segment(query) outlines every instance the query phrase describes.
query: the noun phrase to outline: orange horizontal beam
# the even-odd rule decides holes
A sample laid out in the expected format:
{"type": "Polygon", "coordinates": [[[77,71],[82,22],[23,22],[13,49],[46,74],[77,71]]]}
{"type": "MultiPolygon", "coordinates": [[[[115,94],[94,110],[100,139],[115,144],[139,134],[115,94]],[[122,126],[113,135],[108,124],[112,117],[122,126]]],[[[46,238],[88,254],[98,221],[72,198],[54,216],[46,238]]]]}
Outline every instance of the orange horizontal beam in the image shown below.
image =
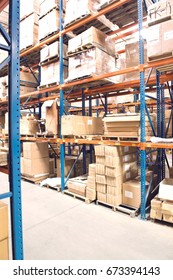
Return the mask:
{"type": "Polygon", "coordinates": [[[0,5],[0,11],[1,13],[3,9],[8,5],[9,1],[7,0],[1,0],[0,5]]]}

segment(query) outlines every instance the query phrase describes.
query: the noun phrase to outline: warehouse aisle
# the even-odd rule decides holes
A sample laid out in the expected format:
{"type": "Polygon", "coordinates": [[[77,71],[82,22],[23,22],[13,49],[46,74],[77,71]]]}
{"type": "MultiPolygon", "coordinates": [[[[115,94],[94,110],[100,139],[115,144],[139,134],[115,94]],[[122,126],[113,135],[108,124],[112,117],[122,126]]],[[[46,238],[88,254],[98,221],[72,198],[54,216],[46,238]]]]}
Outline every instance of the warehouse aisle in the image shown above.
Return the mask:
{"type": "MultiPolygon", "coordinates": [[[[88,205],[81,201],[62,194],[50,189],[44,188],[22,181],[23,211],[24,243],[24,251],[25,259],[75,259],[142,259],[173,259],[173,228],[149,222],[144,222],[137,218],[133,219],[126,215],[120,213],[116,213],[104,207],[93,204],[88,205]]],[[[7,175],[0,173],[1,182],[0,193],[7,190],[7,186],[8,180],[7,175]]]]}

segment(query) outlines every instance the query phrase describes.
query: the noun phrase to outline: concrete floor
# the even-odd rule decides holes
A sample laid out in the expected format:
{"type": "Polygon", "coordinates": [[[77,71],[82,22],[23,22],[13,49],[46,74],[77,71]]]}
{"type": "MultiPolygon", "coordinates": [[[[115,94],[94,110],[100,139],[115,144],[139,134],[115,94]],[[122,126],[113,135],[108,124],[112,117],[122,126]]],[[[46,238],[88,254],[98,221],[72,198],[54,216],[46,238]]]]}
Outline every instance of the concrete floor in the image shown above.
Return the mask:
{"type": "MultiPolygon", "coordinates": [[[[84,202],[62,194],[50,189],[44,188],[22,181],[23,215],[24,243],[24,256],[26,260],[36,259],[35,260],[55,259],[68,260],[66,259],[75,260],[96,259],[100,260],[107,259],[113,260],[114,259],[138,259],[142,260],[147,259],[168,259],[173,260],[173,227],[162,225],[148,221],[142,221],[138,218],[131,218],[127,215],[115,212],[102,206],[98,206],[94,204],[87,205],[84,202]]],[[[8,190],[8,179],[7,175],[0,173],[1,186],[0,187],[0,193],[8,190]]]]}

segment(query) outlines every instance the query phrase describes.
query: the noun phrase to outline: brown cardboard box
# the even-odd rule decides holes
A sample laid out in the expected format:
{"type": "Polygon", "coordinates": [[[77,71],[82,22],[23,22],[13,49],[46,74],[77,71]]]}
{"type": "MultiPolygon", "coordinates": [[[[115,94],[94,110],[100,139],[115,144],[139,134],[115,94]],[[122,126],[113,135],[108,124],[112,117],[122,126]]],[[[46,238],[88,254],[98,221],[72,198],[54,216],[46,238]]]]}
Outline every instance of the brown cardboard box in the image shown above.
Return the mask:
{"type": "MultiPolygon", "coordinates": [[[[41,67],[41,78],[40,85],[43,86],[53,84],[58,84],[60,81],[60,66],[59,61],[57,61],[47,64],[42,64],[41,67]]],[[[67,77],[67,61],[64,61],[64,67],[63,72],[65,80],[67,77]]]]}
{"type": "MultiPolygon", "coordinates": [[[[60,46],[59,41],[55,41],[55,42],[51,44],[46,46],[40,50],[40,63],[47,61],[49,59],[57,57],[57,59],[59,58],[60,46]]],[[[63,57],[65,58],[67,55],[67,47],[64,43],[63,45],[63,57]]]]}
{"type": "Polygon", "coordinates": [[[140,183],[135,180],[131,180],[124,183],[123,184],[123,204],[125,204],[131,206],[135,208],[138,208],[140,206],[141,198],[140,183]]]}
{"type": "Polygon", "coordinates": [[[148,56],[149,58],[155,56],[161,55],[162,53],[162,23],[155,25],[148,28],[147,46],[148,56]]]}
{"type": "Polygon", "coordinates": [[[97,192],[97,200],[104,203],[107,203],[107,195],[104,193],[97,192]]]}
{"type": "Polygon", "coordinates": [[[163,220],[170,223],[173,223],[173,215],[163,214],[163,220]]]}
{"type": "Polygon", "coordinates": [[[8,237],[8,205],[5,203],[1,201],[0,202],[0,241],[8,237]]]}
{"type": "Polygon", "coordinates": [[[20,19],[22,19],[33,13],[35,13],[39,15],[40,9],[39,10],[40,6],[40,1],[38,0],[31,0],[29,1],[25,0],[21,0],[20,3],[20,19]],[[27,4],[27,8],[26,10],[26,6],[27,4]]]}
{"type": "Polygon", "coordinates": [[[98,183],[97,182],[96,187],[97,192],[103,193],[107,193],[107,185],[106,184],[102,184],[98,183]]]}
{"type": "Polygon", "coordinates": [[[106,184],[106,176],[102,175],[100,175],[96,174],[96,183],[102,184],[106,184]]]}
{"type": "Polygon", "coordinates": [[[90,164],[89,165],[89,176],[94,177],[95,177],[96,173],[96,164],[94,163],[90,164]]]}
{"type": "Polygon", "coordinates": [[[122,193],[122,186],[120,185],[115,187],[113,186],[107,185],[107,194],[109,194],[115,196],[116,196],[122,193]]]}
{"type": "Polygon", "coordinates": [[[105,146],[103,145],[95,145],[94,147],[95,151],[95,155],[97,156],[104,157],[105,155],[105,146]]]}
{"type": "Polygon", "coordinates": [[[156,197],[155,198],[151,200],[151,208],[154,210],[161,210],[162,205],[162,201],[160,200],[156,197]]]}
{"type": "Polygon", "coordinates": [[[109,176],[106,177],[107,185],[114,187],[121,187],[122,185],[123,179],[122,181],[122,176],[120,175],[121,176],[113,177],[107,177],[109,176]]]}
{"type": "Polygon", "coordinates": [[[53,9],[53,10],[47,13],[46,15],[39,19],[39,40],[43,39],[44,38],[50,34],[59,30],[59,10],[57,9],[53,9]]]}
{"type": "MultiPolygon", "coordinates": [[[[51,10],[54,8],[58,8],[57,7],[59,8],[59,0],[43,0],[41,1],[40,2],[40,17],[44,16],[46,14],[51,10]]],[[[63,9],[67,8],[66,7],[66,0],[63,0],[63,9]]]]}
{"type": "Polygon", "coordinates": [[[24,158],[33,159],[39,159],[44,158],[49,156],[48,149],[48,143],[43,143],[39,142],[41,143],[29,142],[23,142],[23,156],[24,158]]]}
{"type": "Polygon", "coordinates": [[[51,175],[55,175],[55,162],[54,158],[49,158],[49,174],[51,175]]]}
{"type": "Polygon", "coordinates": [[[46,123],[45,127],[46,131],[48,134],[59,135],[59,117],[59,108],[57,102],[57,100],[50,100],[45,102],[44,103],[43,107],[44,105],[46,108],[46,123]]]}
{"type": "Polygon", "coordinates": [[[148,14],[147,19],[148,25],[153,25],[158,23],[159,22],[166,21],[170,19],[171,19],[171,15],[173,12],[173,5],[172,1],[168,1],[170,0],[166,1],[161,1],[154,3],[151,5],[147,7],[148,11],[148,14]]]}
{"type": "Polygon", "coordinates": [[[48,176],[49,174],[49,159],[48,157],[42,158],[30,159],[22,157],[21,160],[21,171],[22,175],[29,177],[33,177],[35,178],[43,176],[48,176]]]}
{"type": "Polygon", "coordinates": [[[86,190],[86,198],[90,199],[92,201],[96,199],[96,191],[93,189],[91,189],[87,187],[86,190]]]}
{"type": "Polygon", "coordinates": [[[173,178],[173,167],[170,167],[169,170],[169,177],[172,178],[173,178]]]}
{"type": "Polygon", "coordinates": [[[122,171],[122,170],[121,166],[118,166],[114,168],[106,166],[106,171],[105,172],[106,176],[112,177],[116,177],[120,175],[121,175],[122,171]]]}
{"type": "Polygon", "coordinates": [[[171,21],[166,21],[162,23],[162,51],[163,55],[165,53],[170,53],[168,52],[172,53],[173,37],[173,20],[169,20],[171,21]]]}
{"type": "Polygon", "coordinates": [[[35,45],[39,42],[38,37],[39,28],[38,27],[38,19],[39,17],[37,13],[32,13],[31,15],[23,19],[20,23],[20,50],[22,50],[30,46],[34,46],[35,45]],[[30,28],[27,27],[30,26],[30,28]]]}
{"type": "Polygon", "coordinates": [[[8,156],[7,152],[0,152],[0,166],[3,166],[8,164],[7,159],[7,154],[8,156]]]}
{"type": "Polygon", "coordinates": [[[162,217],[163,215],[161,210],[151,208],[150,213],[150,218],[155,219],[162,220],[162,217]]]}
{"type": "Polygon", "coordinates": [[[96,189],[96,177],[94,176],[95,177],[89,176],[87,178],[87,187],[94,190],[96,189]]]}
{"type": "Polygon", "coordinates": [[[8,242],[8,238],[4,238],[6,239],[0,240],[0,260],[9,260],[9,249],[8,242]]]}
{"type": "Polygon", "coordinates": [[[115,196],[113,195],[107,194],[107,203],[111,205],[116,206],[120,205],[122,202],[122,195],[120,194],[115,196]]]}
{"type": "Polygon", "coordinates": [[[170,215],[172,215],[173,217],[173,201],[172,203],[170,202],[165,202],[165,200],[162,204],[162,205],[161,209],[163,214],[170,215]]]}
{"type": "Polygon", "coordinates": [[[96,156],[96,164],[105,164],[105,157],[103,156],[96,156]]]}
{"type": "Polygon", "coordinates": [[[96,164],[96,174],[105,175],[105,165],[103,164],[96,164]]]}
{"type": "Polygon", "coordinates": [[[113,56],[115,56],[115,42],[108,36],[103,32],[93,26],[88,29],[75,37],[69,40],[68,45],[68,53],[70,54],[76,52],[79,48],[87,46],[94,46],[99,48],[104,51],[113,56]]]}
{"type": "Polygon", "coordinates": [[[69,191],[75,194],[77,194],[85,197],[86,195],[86,186],[87,188],[86,180],[81,180],[77,178],[73,178],[75,179],[70,179],[67,184],[68,188],[69,191]]]}
{"type": "MultiPolygon", "coordinates": [[[[69,158],[70,159],[66,158],[65,161],[65,172],[64,170],[65,175],[63,176],[67,177],[74,163],[75,159],[69,158]]],[[[60,163],[60,159],[58,157],[57,162],[57,177],[61,177],[60,163]]],[[[75,176],[74,173],[75,175],[74,168],[72,172],[71,171],[71,176],[70,176],[71,178],[75,176]]]]}
{"type": "Polygon", "coordinates": [[[122,167],[122,170],[123,182],[126,182],[128,180],[133,179],[138,176],[137,162],[136,164],[136,162],[133,162],[129,163],[124,163],[122,167]]]}
{"type": "Polygon", "coordinates": [[[103,129],[102,118],[96,117],[81,116],[75,115],[69,115],[67,116],[63,116],[61,120],[62,128],[62,132],[61,130],[62,135],[78,135],[76,136],[83,135],[102,135],[103,133],[103,129]]]}
{"type": "Polygon", "coordinates": [[[105,165],[109,167],[114,167],[114,168],[121,165],[121,161],[120,157],[110,156],[106,156],[105,159],[105,165]]]}

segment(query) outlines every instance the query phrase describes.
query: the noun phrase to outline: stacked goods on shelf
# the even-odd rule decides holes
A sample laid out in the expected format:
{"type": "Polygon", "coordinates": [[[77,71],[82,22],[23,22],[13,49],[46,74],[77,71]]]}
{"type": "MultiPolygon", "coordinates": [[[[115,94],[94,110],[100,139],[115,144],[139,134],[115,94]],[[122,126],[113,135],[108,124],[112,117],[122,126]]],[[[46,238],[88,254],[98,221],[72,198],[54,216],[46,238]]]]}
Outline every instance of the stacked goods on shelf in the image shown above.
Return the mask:
{"type": "Polygon", "coordinates": [[[164,180],[160,182],[158,197],[157,195],[151,202],[151,206],[150,217],[153,219],[166,221],[165,222],[173,223],[173,179],[164,179],[164,180]]]}
{"type": "Polygon", "coordinates": [[[0,260],[8,260],[9,258],[9,248],[8,241],[8,205],[5,203],[1,201],[0,202],[0,260]]]}
{"type": "Polygon", "coordinates": [[[51,135],[58,136],[59,134],[60,125],[59,116],[59,101],[55,99],[56,100],[49,100],[44,102],[42,106],[42,116],[44,115],[46,121],[45,124],[45,131],[47,135],[51,135]]]}
{"type": "Polygon", "coordinates": [[[62,116],[61,122],[62,128],[61,126],[62,131],[61,132],[63,136],[68,136],[72,135],[73,136],[92,135],[102,135],[103,133],[103,127],[102,118],[96,117],[83,116],[73,115],[64,116],[66,115],[62,116]]]}
{"type": "Polygon", "coordinates": [[[45,178],[49,177],[49,160],[48,147],[48,143],[38,143],[28,142],[24,142],[23,145],[23,157],[21,157],[21,174],[25,177],[33,179],[37,179],[45,178]]]}
{"type": "MultiPolygon", "coordinates": [[[[21,116],[20,121],[20,134],[22,135],[31,136],[35,136],[38,131],[39,133],[39,127],[38,122],[35,116],[33,115],[27,115],[25,116],[21,116]]],[[[8,134],[8,111],[5,115],[5,127],[3,131],[4,134],[8,134]]]]}
{"type": "Polygon", "coordinates": [[[86,197],[86,190],[87,184],[87,180],[86,176],[81,176],[68,180],[67,187],[68,187],[68,191],[74,194],[76,194],[83,197],[86,197]]]}
{"type": "Polygon", "coordinates": [[[0,151],[0,166],[6,166],[8,163],[8,158],[7,160],[8,155],[7,152],[4,152],[0,151]]]}
{"type": "MultiPolygon", "coordinates": [[[[41,17],[47,14],[47,13],[55,8],[59,8],[60,4],[59,6],[59,0],[40,0],[40,17],[41,17]]],[[[63,9],[67,8],[66,7],[66,0],[63,0],[63,9]]]]}
{"type": "Polygon", "coordinates": [[[6,77],[1,77],[0,80],[0,98],[3,98],[7,96],[7,90],[6,77]]]}
{"type": "MultiPolygon", "coordinates": [[[[115,45],[114,41],[102,32],[94,27],[92,27],[87,30],[73,38],[69,40],[68,51],[69,60],[68,77],[67,81],[84,78],[90,76],[105,74],[119,69],[116,65],[115,54],[115,45]]],[[[111,77],[106,80],[116,83],[117,80],[116,77],[111,77]]]]}
{"type": "MultiPolygon", "coordinates": [[[[151,25],[148,29],[148,36],[147,40],[148,50],[148,59],[149,61],[156,60],[161,58],[172,57],[172,52],[173,34],[172,30],[173,22],[172,18],[173,8],[173,2],[171,1],[160,1],[157,3],[153,4],[149,7],[148,24],[151,25]]],[[[160,68],[159,69],[160,71],[169,70],[167,65],[160,68]]]]}
{"type": "Polygon", "coordinates": [[[168,127],[169,124],[169,127],[166,137],[172,137],[172,115],[171,110],[165,110],[165,134],[168,127]]]}
{"type": "MultiPolygon", "coordinates": [[[[0,62],[2,62],[7,58],[8,54],[7,52],[0,49],[0,62]]],[[[0,33],[0,40],[1,44],[6,45],[6,42],[2,35],[0,33]]]]}
{"type": "MultiPolygon", "coordinates": [[[[45,47],[41,50],[40,54],[41,74],[41,80],[40,85],[43,86],[52,84],[57,83],[55,84],[59,83],[60,75],[59,55],[59,52],[60,46],[58,41],[55,42],[45,47]]],[[[64,78],[68,77],[67,76],[67,74],[68,64],[66,58],[67,46],[65,45],[63,45],[64,53],[64,57],[63,55],[64,61],[64,78]]]]}
{"type": "MultiPolygon", "coordinates": [[[[139,63],[139,41],[136,41],[132,43],[128,43],[125,45],[126,59],[126,68],[134,67],[138,65],[139,63]]],[[[139,71],[135,72],[130,72],[126,74],[126,78],[128,81],[132,80],[139,79],[139,71]]],[[[147,44],[145,40],[144,43],[144,63],[147,63],[147,44]]],[[[147,78],[150,72],[150,69],[149,68],[145,70],[145,74],[147,78]]],[[[154,69],[151,74],[152,75],[156,74],[155,73],[154,69]]]]}
{"type": "MultiPolygon", "coordinates": [[[[2,133],[2,129],[4,129],[5,123],[5,116],[4,112],[0,112],[0,133],[2,133]]],[[[1,144],[2,144],[2,143],[1,142],[1,144]]]]}
{"type": "Polygon", "coordinates": [[[65,25],[67,25],[71,24],[75,21],[82,18],[87,16],[94,12],[96,12],[98,8],[101,1],[99,0],[93,1],[95,0],[66,0],[66,8],[65,21],[65,25]]]}
{"type": "Polygon", "coordinates": [[[119,206],[122,202],[122,184],[128,180],[132,179],[136,177],[138,173],[136,162],[135,148],[126,147],[104,146],[95,146],[96,162],[96,180],[97,200],[101,202],[106,203],[113,206],[119,206]]]}
{"type": "Polygon", "coordinates": [[[92,163],[94,164],[89,164],[89,173],[87,179],[86,196],[86,198],[92,201],[94,201],[96,198],[96,164],[92,163]]]}
{"type": "Polygon", "coordinates": [[[22,0],[21,3],[21,14],[20,19],[21,17],[20,26],[20,50],[22,50],[28,47],[36,45],[39,41],[38,40],[38,35],[39,27],[38,29],[39,19],[39,0],[29,0],[31,1],[26,0],[22,0]],[[29,26],[30,28],[27,27],[29,26]]]}
{"type": "MultiPolygon", "coordinates": [[[[105,136],[120,137],[133,138],[140,137],[140,114],[134,113],[128,113],[126,114],[118,114],[110,115],[106,116],[103,120],[104,124],[104,134],[105,136]]],[[[151,127],[147,115],[146,117],[145,125],[146,131],[146,136],[150,136],[153,135],[151,127]]],[[[151,119],[153,123],[154,127],[155,125],[156,120],[156,116],[155,114],[151,114],[151,119]]]]}

